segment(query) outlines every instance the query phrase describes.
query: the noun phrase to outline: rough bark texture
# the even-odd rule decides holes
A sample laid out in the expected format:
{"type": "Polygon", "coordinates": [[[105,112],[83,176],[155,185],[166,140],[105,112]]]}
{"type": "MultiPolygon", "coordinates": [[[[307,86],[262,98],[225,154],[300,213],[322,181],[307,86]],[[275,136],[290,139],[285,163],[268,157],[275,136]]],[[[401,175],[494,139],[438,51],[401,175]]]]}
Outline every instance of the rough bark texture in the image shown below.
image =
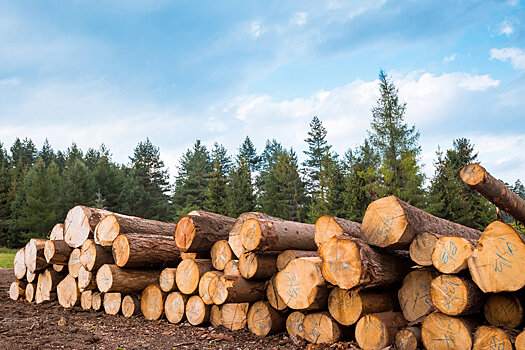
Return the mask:
{"type": "Polygon", "coordinates": [[[434,267],[439,271],[443,273],[452,274],[458,273],[468,268],[468,260],[473,252],[474,246],[472,242],[462,237],[457,237],[445,236],[439,238],[436,242],[432,256],[432,262],[434,267]]]}
{"type": "Polygon", "coordinates": [[[453,316],[473,314],[480,312],[483,306],[484,298],[483,294],[475,284],[469,279],[454,275],[441,275],[432,280],[430,293],[433,305],[440,311],[445,314],[453,316]]]}
{"type": "Polygon", "coordinates": [[[221,306],[221,324],[228,329],[232,331],[236,331],[245,328],[247,323],[247,314],[249,310],[249,303],[227,303],[221,306]]]}
{"type": "Polygon", "coordinates": [[[118,267],[133,268],[166,267],[175,267],[183,260],[180,256],[180,252],[171,236],[140,235],[134,234],[120,234],[113,242],[112,250],[115,263],[118,267]]]}
{"type": "Polygon", "coordinates": [[[175,268],[165,268],[161,273],[159,279],[159,283],[160,287],[164,292],[168,292],[177,291],[176,278],[176,273],[177,269],[175,268]]]}
{"type": "Polygon", "coordinates": [[[105,293],[108,292],[135,293],[140,292],[149,285],[154,284],[158,284],[160,273],[160,271],[154,270],[129,270],[121,269],[115,265],[111,265],[104,265],[98,270],[96,278],[97,282],[97,286],[100,291],[105,293]]]}
{"type": "Polygon", "coordinates": [[[257,301],[250,308],[247,317],[247,321],[248,329],[253,333],[261,337],[262,337],[279,332],[285,328],[286,324],[286,316],[272,308],[268,302],[264,301],[257,301]]]}
{"type": "Polygon", "coordinates": [[[47,262],[49,264],[68,265],[69,257],[73,249],[63,240],[46,240],[44,250],[44,255],[47,262]]]}
{"type": "Polygon", "coordinates": [[[315,243],[319,246],[331,238],[337,236],[344,235],[357,238],[361,238],[361,230],[360,228],[361,224],[344,219],[328,215],[320,216],[316,222],[315,227],[315,243]]]}
{"type": "Polygon", "coordinates": [[[134,294],[129,294],[131,295],[127,295],[123,298],[121,307],[122,313],[124,317],[131,317],[140,313],[140,298],[139,296],[134,294]]]}
{"type": "Polygon", "coordinates": [[[43,302],[50,301],[54,300],[56,298],[57,288],[58,284],[63,280],[64,274],[48,268],[46,270],[39,274],[38,279],[36,284],[35,299],[36,303],[39,304],[43,302]]]}
{"type": "Polygon", "coordinates": [[[180,322],[184,319],[185,313],[185,307],[186,303],[190,296],[177,292],[172,292],[167,295],[165,303],[165,310],[164,310],[166,317],[170,323],[176,324],[180,322]]]}
{"type": "Polygon", "coordinates": [[[519,298],[515,295],[511,293],[490,294],[484,304],[484,315],[486,319],[492,326],[514,328],[518,327],[523,321],[523,308],[519,298]]]}
{"type": "Polygon", "coordinates": [[[209,271],[205,273],[204,273],[200,279],[198,289],[199,295],[202,299],[205,304],[209,305],[213,304],[213,300],[212,300],[208,290],[210,282],[215,276],[219,276],[223,275],[223,273],[219,271],[209,271]]]}
{"type": "Polygon", "coordinates": [[[406,326],[406,321],[401,313],[397,312],[385,312],[381,313],[370,314],[361,318],[356,325],[355,332],[356,341],[363,350],[371,350],[382,349],[393,344],[397,332],[402,328],[406,326]]]}
{"type": "Polygon", "coordinates": [[[210,322],[209,321],[211,305],[207,305],[203,302],[201,297],[197,295],[192,295],[188,300],[186,304],[186,310],[185,314],[187,319],[190,324],[195,326],[210,322]]]}
{"type": "Polygon", "coordinates": [[[228,238],[228,242],[232,251],[237,258],[239,258],[245,249],[242,244],[241,237],[241,229],[244,222],[250,219],[263,220],[267,219],[271,217],[263,213],[257,212],[249,212],[241,214],[236,220],[229,234],[228,238]]]}
{"type": "Polygon", "coordinates": [[[217,214],[203,211],[193,211],[179,219],[175,233],[175,242],[181,251],[186,252],[209,252],[214,243],[220,240],[224,240],[228,239],[231,230],[235,221],[235,219],[217,214]]]}
{"type": "Polygon", "coordinates": [[[57,223],[53,228],[50,233],[49,238],[51,240],[64,240],[64,224],[62,223],[57,223]]]}
{"type": "Polygon", "coordinates": [[[211,249],[210,253],[213,266],[216,270],[223,271],[226,263],[233,259],[233,253],[227,241],[225,240],[221,240],[214,243],[211,249]]]}
{"type": "Polygon", "coordinates": [[[106,210],[93,208],[82,206],[76,206],[67,213],[64,225],[64,239],[68,245],[74,248],[80,247],[86,239],[93,238],[94,233],[97,225],[102,218],[113,213],[106,210]]]}
{"type": "Polygon", "coordinates": [[[25,260],[25,247],[19,249],[15,255],[13,265],[14,263],[14,273],[16,278],[18,279],[22,279],[25,277],[27,269],[26,267],[25,260]]]}
{"type": "Polygon", "coordinates": [[[290,336],[294,336],[303,339],[305,338],[304,331],[304,327],[303,327],[305,315],[303,312],[298,311],[294,311],[287,317],[286,324],[286,328],[287,332],[290,336]]]}
{"type": "Polygon", "coordinates": [[[398,298],[401,309],[404,316],[408,321],[413,322],[434,311],[435,309],[430,296],[430,291],[432,280],[439,274],[431,269],[421,269],[410,272],[404,279],[402,285],[398,292],[398,298]]]}
{"type": "Polygon", "coordinates": [[[68,270],[69,274],[75,278],[77,279],[80,268],[82,265],[80,261],[80,256],[81,252],[80,249],[76,248],[71,253],[69,257],[68,264],[68,270]]]}
{"type": "Polygon", "coordinates": [[[397,331],[394,342],[394,348],[401,350],[415,350],[423,348],[421,337],[421,329],[417,327],[407,327],[407,328],[397,331]]]}
{"type": "Polygon", "coordinates": [[[263,254],[256,254],[256,253],[247,251],[243,253],[239,259],[239,269],[242,276],[247,279],[266,280],[273,276],[277,271],[277,255],[263,254]]]}
{"type": "Polygon", "coordinates": [[[237,303],[252,302],[262,300],[265,294],[265,283],[257,281],[250,281],[241,277],[225,276],[215,276],[210,282],[208,289],[209,294],[214,304],[220,305],[226,303],[237,303]]]}
{"type": "Polygon", "coordinates": [[[268,301],[273,308],[280,311],[285,309],[288,307],[287,306],[278,294],[277,289],[275,282],[275,276],[274,276],[270,279],[269,279],[266,285],[266,296],[268,301]]]}
{"type": "Polygon", "coordinates": [[[292,250],[285,250],[277,256],[277,270],[280,271],[285,268],[287,264],[291,261],[295,259],[302,258],[316,258],[320,256],[317,251],[292,250]]]}
{"type": "Polygon", "coordinates": [[[477,323],[475,319],[467,319],[449,316],[439,312],[434,312],[425,318],[421,327],[423,344],[427,349],[446,350],[452,349],[463,350],[470,350],[473,343],[472,333],[477,323]]]}
{"type": "Polygon", "coordinates": [[[27,284],[25,281],[17,280],[13,282],[12,282],[10,286],[9,293],[11,299],[16,301],[20,298],[26,297],[25,296],[25,291],[27,284]]]}
{"type": "Polygon", "coordinates": [[[83,243],[81,249],[80,262],[87,270],[91,271],[98,270],[102,265],[107,264],[114,264],[114,261],[111,247],[103,247],[97,244],[93,240],[89,239],[83,243]]]}
{"type": "Polygon", "coordinates": [[[33,273],[40,270],[45,269],[48,265],[44,254],[45,248],[46,239],[32,239],[25,245],[25,263],[27,270],[33,273]]]}
{"type": "Polygon", "coordinates": [[[210,259],[185,259],[177,266],[176,277],[176,283],[179,291],[185,294],[192,294],[197,291],[200,279],[205,273],[213,269],[210,259]]]}
{"type": "Polygon", "coordinates": [[[338,341],[342,335],[342,331],[338,324],[331,317],[327,312],[321,312],[319,313],[314,313],[306,315],[303,321],[304,334],[303,334],[305,339],[314,344],[333,343],[338,341]]]}
{"type": "Polygon", "coordinates": [[[473,350],[506,349],[512,350],[512,344],[510,339],[507,333],[499,328],[487,326],[480,326],[474,334],[474,339],[473,350]]]}
{"type": "Polygon", "coordinates": [[[114,315],[118,314],[120,312],[122,300],[122,294],[118,292],[114,292],[110,293],[105,293],[103,299],[103,304],[104,310],[107,314],[114,315]]]}
{"type": "Polygon", "coordinates": [[[80,291],[78,287],[76,279],[70,275],[68,275],[57,285],[57,293],[59,304],[65,308],[70,308],[75,306],[80,303],[80,291]]]}
{"type": "Polygon", "coordinates": [[[145,318],[149,320],[157,320],[163,315],[166,293],[161,290],[159,286],[153,284],[148,286],[143,290],[141,298],[141,311],[145,318]]]}

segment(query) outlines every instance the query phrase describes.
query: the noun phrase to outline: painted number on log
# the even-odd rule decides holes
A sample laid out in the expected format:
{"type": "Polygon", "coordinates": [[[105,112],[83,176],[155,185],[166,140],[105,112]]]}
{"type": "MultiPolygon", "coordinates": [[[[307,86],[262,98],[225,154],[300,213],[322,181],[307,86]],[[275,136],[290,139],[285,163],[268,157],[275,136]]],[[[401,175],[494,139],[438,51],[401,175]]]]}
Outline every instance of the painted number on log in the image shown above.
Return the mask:
{"type": "Polygon", "coordinates": [[[427,305],[432,306],[433,306],[430,295],[430,288],[428,284],[420,283],[419,288],[421,295],[417,298],[420,299],[424,299],[424,301],[427,305]]]}
{"type": "Polygon", "coordinates": [[[291,300],[297,298],[300,288],[297,282],[297,277],[295,272],[292,272],[286,271],[285,274],[288,284],[284,285],[289,288],[287,289],[287,293],[291,300]]]}
{"type": "Polygon", "coordinates": [[[494,263],[494,267],[496,272],[502,272],[506,268],[512,268],[515,259],[513,254],[518,251],[517,246],[513,243],[509,242],[503,238],[499,238],[500,242],[495,245],[495,249],[494,254],[495,254],[494,263]]]}
{"type": "Polygon", "coordinates": [[[338,249],[336,255],[336,259],[329,263],[329,271],[332,273],[337,272],[337,273],[347,269],[351,266],[343,261],[342,262],[342,257],[340,256],[341,251],[342,250],[338,249]]]}
{"type": "Polygon", "coordinates": [[[440,317],[438,317],[438,328],[442,333],[442,337],[437,339],[438,340],[442,341],[446,344],[447,348],[454,347],[456,343],[455,334],[456,333],[452,330],[452,326],[453,322],[452,319],[447,319],[440,317]]]}
{"type": "Polygon", "coordinates": [[[446,309],[450,309],[450,305],[453,300],[462,300],[462,299],[454,295],[456,291],[456,287],[460,286],[458,285],[460,284],[456,283],[442,279],[442,288],[441,290],[444,296],[444,306],[446,309]]]}
{"type": "Polygon", "coordinates": [[[457,252],[457,248],[455,244],[451,241],[445,247],[443,252],[440,257],[440,261],[444,264],[446,264],[450,261],[456,262],[455,261],[454,255],[455,256],[457,252]]]}
{"type": "Polygon", "coordinates": [[[495,335],[490,339],[489,343],[490,347],[491,350],[504,350],[505,348],[505,344],[503,341],[499,340],[497,336],[495,335]]]}
{"type": "Polygon", "coordinates": [[[393,230],[392,226],[396,223],[395,217],[389,214],[387,214],[387,216],[380,219],[382,224],[376,231],[377,235],[386,239],[388,239],[388,236],[393,230]]]}
{"type": "Polygon", "coordinates": [[[257,309],[256,312],[256,317],[254,321],[258,326],[261,329],[265,328],[265,327],[267,323],[267,317],[263,315],[260,309],[257,309]]]}
{"type": "Polygon", "coordinates": [[[299,333],[303,333],[303,317],[300,317],[302,316],[298,314],[294,316],[291,321],[291,327],[292,329],[296,329],[299,333]]]}

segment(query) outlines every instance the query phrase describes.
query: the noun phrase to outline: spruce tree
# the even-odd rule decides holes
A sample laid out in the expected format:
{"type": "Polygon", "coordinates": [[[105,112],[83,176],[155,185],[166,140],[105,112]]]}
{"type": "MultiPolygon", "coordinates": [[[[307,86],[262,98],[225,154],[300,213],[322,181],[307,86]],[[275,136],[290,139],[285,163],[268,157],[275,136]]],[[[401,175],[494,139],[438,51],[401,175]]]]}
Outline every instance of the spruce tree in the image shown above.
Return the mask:
{"type": "Polygon", "coordinates": [[[27,138],[22,141],[18,138],[17,138],[11,148],[11,157],[12,163],[16,166],[21,166],[27,169],[33,164],[37,156],[38,152],[32,140],[27,138]]]}
{"type": "Polygon", "coordinates": [[[101,153],[101,154],[93,170],[93,174],[96,186],[96,202],[98,207],[103,207],[111,211],[122,212],[123,206],[119,199],[119,195],[123,191],[124,175],[124,170],[120,167],[112,162],[110,156],[109,151],[101,153]]]}
{"type": "Polygon", "coordinates": [[[265,186],[268,175],[271,168],[275,163],[279,154],[285,150],[280,143],[273,139],[272,141],[268,140],[266,141],[265,148],[261,155],[259,157],[260,161],[259,166],[259,171],[255,181],[258,204],[259,207],[262,207],[261,199],[266,191],[265,186]]]}
{"type": "Polygon", "coordinates": [[[62,203],[61,210],[66,211],[77,205],[93,206],[96,190],[95,182],[92,174],[81,158],[75,158],[68,160],[68,164],[64,170],[62,175],[63,179],[62,183],[61,198],[62,203]]]}
{"type": "Polygon", "coordinates": [[[236,217],[245,212],[253,211],[255,208],[256,200],[251,179],[251,175],[250,166],[246,160],[246,159],[238,157],[235,166],[230,173],[229,183],[227,189],[228,214],[232,217],[236,217]]]}
{"type": "Polygon", "coordinates": [[[47,168],[51,162],[55,160],[55,154],[47,138],[46,138],[44,142],[43,146],[41,150],[38,154],[38,157],[42,159],[47,168]]]}
{"type": "Polygon", "coordinates": [[[0,143],[0,246],[7,246],[7,238],[10,215],[10,204],[8,196],[11,181],[10,180],[9,161],[7,152],[4,148],[2,143],[0,143]]]}
{"type": "Polygon", "coordinates": [[[259,169],[260,159],[257,155],[256,149],[248,135],[240,147],[238,157],[244,159],[249,165],[252,172],[253,172],[259,169]]]}
{"type": "Polygon", "coordinates": [[[212,212],[227,215],[228,211],[227,202],[227,188],[228,176],[231,165],[231,160],[229,156],[227,156],[227,151],[224,146],[215,143],[212,152],[213,171],[211,172],[206,193],[206,204],[205,209],[212,212]]]}
{"type": "Polygon", "coordinates": [[[330,215],[342,218],[346,218],[347,214],[347,210],[345,206],[345,202],[344,195],[346,187],[346,177],[344,173],[343,166],[336,156],[331,157],[327,156],[324,161],[325,163],[324,169],[326,169],[324,173],[327,175],[327,199],[326,212],[330,215]]]}

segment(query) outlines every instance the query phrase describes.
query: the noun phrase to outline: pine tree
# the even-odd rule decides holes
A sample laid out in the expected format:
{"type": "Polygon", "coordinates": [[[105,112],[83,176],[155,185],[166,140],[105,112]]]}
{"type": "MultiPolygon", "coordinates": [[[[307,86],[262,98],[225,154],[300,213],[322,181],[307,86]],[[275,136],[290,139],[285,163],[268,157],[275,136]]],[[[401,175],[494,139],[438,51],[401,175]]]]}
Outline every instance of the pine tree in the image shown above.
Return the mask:
{"type": "Polygon", "coordinates": [[[0,246],[6,246],[8,237],[8,230],[10,215],[10,202],[8,196],[11,181],[10,177],[9,164],[8,154],[4,148],[2,143],[0,143],[0,246]]]}
{"type": "Polygon", "coordinates": [[[34,162],[36,158],[38,153],[36,148],[32,140],[26,138],[22,141],[18,138],[17,138],[11,148],[11,159],[13,164],[21,165],[24,168],[29,168],[34,162]]]}
{"type": "Polygon", "coordinates": [[[228,176],[231,165],[231,160],[229,156],[227,156],[227,150],[221,145],[215,143],[212,152],[213,170],[210,176],[206,193],[206,210],[224,215],[227,215],[228,211],[227,204],[227,188],[228,176]]]}
{"type": "Polygon", "coordinates": [[[79,148],[75,142],[73,142],[71,146],[67,149],[64,156],[65,158],[65,166],[70,166],[77,160],[82,160],[83,162],[83,153],[81,149],[79,148]]]}
{"type": "Polygon", "coordinates": [[[249,165],[252,172],[257,171],[260,165],[260,157],[258,157],[256,149],[248,135],[240,147],[238,157],[244,159],[249,165]]]}
{"type": "Polygon", "coordinates": [[[112,162],[109,150],[104,151],[106,152],[101,152],[100,156],[93,170],[93,174],[96,185],[96,200],[95,200],[97,207],[103,207],[111,211],[124,212],[122,204],[119,199],[119,195],[123,191],[124,175],[124,171],[117,165],[112,162]]]}
{"type": "Polygon", "coordinates": [[[325,164],[324,169],[326,169],[324,173],[327,175],[327,213],[337,217],[344,218],[348,215],[345,205],[344,195],[346,187],[346,177],[343,170],[343,166],[336,156],[332,157],[328,156],[324,159],[325,164]]]}
{"type": "Polygon", "coordinates": [[[259,172],[255,180],[256,190],[257,195],[256,196],[258,202],[258,206],[262,207],[261,199],[266,191],[265,186],[268,175],[271,168],[275,163],[279,154],[284,151],[285,151],[281,144],[274,139],[272,141],[268,140],[266,141],[265,148],[263,152],[259,158],[260,159],[259,168],[259,172]]]}
{"type": "Polygon", "coordinates": [[[68,164],[64,170],[62,175],[63,179],[62,183],[61,198],[62,202],[61,209],[66,212],[74,206],[79,205],[92,206],[94,202],[96,191],[95,181],[92,174],[81,158],[75,158],[68,159],[68,164]]]}
{"type": "Polygon", "coordinates": [[[244,158],[238,158],[234,168],[230,173],[230,177],[227,192],[228,214],[232,217],[236,217],[245,212],[253,211],[255,208],[256,200],[251,179],[251,175],[250,166],[244,158]]]}
{"type": "Polygon", "coordinates": [[[51,162],[55,160],[55,154],[47,138],[46,138],[44,142],[43,146],[41,150],[38,154],[38,157],[42,159],[47,168],[51,162]]]}

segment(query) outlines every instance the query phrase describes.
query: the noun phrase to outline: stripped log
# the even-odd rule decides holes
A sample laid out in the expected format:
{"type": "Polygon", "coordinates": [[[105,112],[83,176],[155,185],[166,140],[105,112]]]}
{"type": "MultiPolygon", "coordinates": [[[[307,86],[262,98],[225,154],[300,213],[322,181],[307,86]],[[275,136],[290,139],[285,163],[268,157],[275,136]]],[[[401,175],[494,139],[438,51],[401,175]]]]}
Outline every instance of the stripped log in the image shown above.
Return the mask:
{"type": "Polygon", "coordinates": [[[72,276],[68,274],[57,286],[57,295],[59,303],[62,307],[66,308],[70,308],[75,306],[80,303],[80,291],[76,279],[72,276]]]}
{"type": "Polygon", "coordinates": [[[225,276],[241,276],[239,269],[238,262],[238,260],[230,260],[225,266],[223,272],[225,276]]]}
{"type": "Polygon", "coordinates": [[[30,283],[35,281],[37,277],[38,272],[31,272],[28,270],[27,269],[26,276],[26,281],[30,283]]]}
{"type": "Polygon", "coordinates": [[[26,297],[25,296],[25,292],[27,284],[25,281],[19,280],[15,280],[17,281],[12,282],[10,286],[9,293],[11,299],[16,301],[20,298],[26,297]]]}
{"type": "Polygon", "coordinates": [[[439,272],[450,274],[455,274],[468,268],[468,260],[473,252],[474,246],[469,240],[461,237],[444,236],[439,238],[436,242],[432,256],[432,264],[439,272]]]}
{"type": "Polygon", "coordinates": [[[186,303],[190,296],[177,292],[172,292],[167,295],[165,302],[164,310],[166,317],[170,323],[176,324],[181,322],[184,318],[185,314],[185,307],[186,303]]]}
{"type": "Polygon", "coordinates": [[[98,270],[96,278],[97,284],[97,288],[102,292],[119,292],[128,294],[140,292],[149,285],[158,283],[160,274],[160,271],[154,270],[129,270],[121,269],[115,265],[111,265],[104,265],[98,270]]]}
{"type": "Polygon", "coordinates": [[[27,267],[26,269],[25,258],[25,247],[23,247],[16,252],[13,263],[14,267],[14,273],[16,278],[19,279],[23,279],[26,275],[27,267]]]}
{"type": "Polygon", "coordinates": [[[383,349],[393,344],[396,334],[401,328],[405,327],[407,322],[401,313],[397,312],[385,312],[381,313],[376,313],[367,315],[361,318],[357,323],[355,329],[355,337],[358,344],[363,350],[370,350],[383,349]]]}
{"type": "Polygon", "coordinates": [[[49,238],[49,240],[64,240],[64,224],[62,223],[57,223],[53,228],[50,233],[49,238]]]}
{"type": "Polygon", "coordinates": [[[77,248],[81,246],[86,239],[94,237],[95,228],[101,219],[108,215],[113,214],[106,210],[86,207],[79,205],[68,211],[64,225],[64,239],[70,247],[77,248]]]}
{"type": "Polygon", "coordinates": [[[207,254],[205,252],[203,253],[198,253],[184,252],[180,252],[181,258],[184,259],[197,259],[208,258],[207,254]]]}
{"type": "Polygon", "coordinates": [[[197,291],[200,279],[205,273],[213,269],[213,267],[210,259],[183,259],[177,267],[176,274],[176,283],[179,291],[185,294],[189,294],[190,295],[197,291]]]}
{"type": "Polygon", "coordinates": [[[158,285],[152,284],[145,288],[142,292],[141,299],[141,311],[145,318],[149,320],[157,320],[163,315],[166,293],[162,291],[158,285]]]}
{"type": "Polygon", "coordinates": [[[285,268],[287,264],[291,261],[295,259],[302,258],[312,258],[314,261],[319,255],[317,251],[292,250],[285,250],[277,256],[277,270],[280,271],[285,268]]]}
{"type": "Polygon", "coordinates": [[[48,266],[44,253],[45,249],[45,239],[32,239],[25,245],[25,264],[28,271],[33,272],[37,271],[44,269],[48,266]]]}
{"type": "Polygon", "coordinates": [[[505,349],[512,350],[512,344],[510,339],[507,333],[499,328],[487,326],[481,326],[477,328],[474,334],[474,339],[473,350],[480,350],[505,349]]]}
{"type": "Polygon", "coordinates": [[[315,235],[314,240],[318,247],[323,243],[335,236],[343,235],[357,238],[361,238],[360,224],[355,222],[340,218],[328,215],[323,216],[319,217],[315,224],[315,235]]]}
{"type": "Polygon", "coordinates": [[[80,249],[76,248],[71,253],[69,257],[68,264],[68,273],[75,278],[77,279],[80,268],[82,265],[80,261],[80,253],[81,253],[80,249]]]}
{"type": "Polygon", "coordinates": [[[279,332],[285,328],[286,324],[286,316],[282,313],[280,313],[273,309],[267,301],[257,301],[250,308],[247,317],[247,321],[248,329],[253,333],[261,337],[262,337],[279,332]]]}
{"type": "Polygon", "coordinates": [[[393,196],[389,196],[375,201],[370,204],[367,209],[361,227],[362,239],[369,244],[381,247],[402,248],[407,248],[416,235],[426,232],[439,235],[452,235],[466,238],[472,240],[476,240],[481,234],[479,231],[436,217],[417,208],[393,196]]]}
{"type": "Polygon", "coordinates": [[[228,303],[221,305],[221,325],[232,331],[236,331],[245,328],[247,323],[247,316],[249,309],[249,303],[228,303]]]}
{"type": "Polygon", "coordinates": [[[104,310],[106,314],[115,315],[119,313],[121,308],[122,298],[122,294],[119,292],[113,292],[109,293],[105,293],[103,299],[103,304],[104,310]]]}
{"type": "Polygon", "coordinates": [[[414,350],[421,349],[422,347],[421,333],[421,329],[417,327],[408,327],[398,331],[395,336],[394,343],[394,348],[401,350],[414,350]]]}
{"type": "Polygon", "coordinates": [[[92,294],[92,306],[93,310],[98,311],[100,311],[102,307],[102,303],[104,294],[98,291],[93,291],[92,294]]]}
{"type": "Polygon", "coordinates": [[[244,222],[250,219],[261,219],[263,220],[270,217],[264,213],[256,212],[248,212],[242,214],[236,219],[234,224],[229,234],[228,238],[228,242],[232,251],[237,258],[240,258],[241,254],[243,253],[245,249],[242,244],[241,238],[241,234],[240,234],[242,226],[244,222]]]}
{"type": "Polygon", "coordinates": [[[408,321],[413,322],[435,310],[430,294],[432,280],[438,275],[435,271],[428,269],[421,269],[410,272],[404,279],[402,286],[398,292],[398,298],[401,309],[404,316],[408,321]]]}
{"type": "Polygon", "coordinates": [[[25,290],[25,300],[31,303],[32,302],[34,301],[35,297],[35,292],[36,288],[34,283],[27,283],[25,290]]]}
{"type": "Polygon", "coordinates": [[[485,318],[492,326],[514,328],[518,327],[523,322],[523,308],[519,298],[515,295],[511,293],[490,294],[484,304],[484,314],[485,318]]]}
{"type": "Polygon", "coordinates": [[[223,276],[217,275],[211,280],[208,288],[208,292],[214,304],[220,305],[226,303],[237,303],[252,302],[262,300],[265,294],[265,282],[247,280],[241,277],[227,276],[223,276]]]}
{"type": "Polygon", "coordinates": [[[214,243],[218,241],[227,239],[235,221],[235,219],[217,214],[203,211],[193,211],[182,217],[179,221],[175,230],[175,243],[182,252],[209,252],[214,243]]]}
{"type": "Polygon", "coordinates": [[[257,254],[253,252],[247,251],[240,256],[239,261],[239,270],[242,276],[247,279],[251,279],[266,280],[273,276],[277,271],[277,255],[263,254],[257,254]]]}
{"type": "Polygon", "coordinates": [[[83,266],[89,271],[98,270],[102,265],[107,264],[114,264],[114,260],[111,247],[103,247],[95,243],[94,240],[88,239],[82,244],[80,257],[80,261],[83,266]]]}
{"type": "Polygon", "coordinates": [[[312,313],[305,316],[303,323],[304,332],[303,334],[305,339],[310,342],[316,344],[333,343],[338,341],[342,335],[342,331],[339,325],[330,316],[327,312],[320,312],[316,313],[312,313]]]}
{"type": "Polygon", "coordinates": [[[221,240],[214,243],[212,247],[210,252],[212,264],[215,269],[220,271],[224,270],[226,263],[233,259],[233,253],[227,241],[225,240],[221,240]]]}
{"type": "Polygon", "coordinates": [[[304,331],[304,327],[303,327],[305,315],[303,312],[297,311],[293,311],[295,312],[290,313],[286,321],[286,329],[288,334],[292,337],[294,336],[303,339],[305,338],[304,331]]]}
{"type": "Polygon", "coordinates": [[[438,312],[434,312],[424,319],[421,330],[423,344],[426,349],[447,350],[451,349],[464,350],[470,350],[472,346],[473,342],[472,334],[475,327],[478,323],[475,319],[468,319],[451,316],[438,312]]]}
{"type": "Polygon", "coordinates": [[[213,327],[216,328],[222,325],[222,319],[221,306],[215,304],[211,306],[210,313],[210,322],[213,327]]]}
{"type": "Polygon", "coordinates": [[[203,301],[206,305],[210,305],[213,304],[213,300],[212,300],[208,290],[209,289],[209,285],[211,281],[214,277],[219,275],[223,275],[222,272],[218,271],[209,271],[205,273],[204,273],[200,279],[198,287],[198,292],[203,301]]]}
{"type": "Polygon", "coordinates": [[[452,316],[465,315],[477,313],[482,310],[484,299],[483,293],[479,289],[470,279],[454,275],[441,275],[432,280],[430,294],[433,305],[441,312],[452,316]]]}
{"type": "Polygon", "coordinates": [[[211,305],[207,305],[203,302],[201,297],[197,295],[193,295],[187,300],[185,314],[186,318],[191,325],[195,326],[210,322],[209,321],[211,305]]]}
{"type": "Polygon", "coordinates": [[[175,244],[172,237],[168,236],[149,235],[121,234],[113,241],[112,249],[113,257],[116,265],[120,267],[131,268],[166,267],[176,267],[182,260],[179,250],[175,244]]]}
{"type": "Polygon", "coordinates": [[[277,310],[281,311],[287,308],[287,306],[279,295],[277,289],[275,282],[275,276],[272,276],[272,278],[268,280],[267,284],[266,285],[266,296],[268,301],[273,308],[277,310]]]}
{"type": "Polygon", "coordinates": [[[92,290],[86,290],[82,292],[81,291],[80,304],[82,309],[87,310],[92,308],[92,301],[93,299],[92,294],[92,290]]]}
{"type": "Polygon", "coordinates": [[[128,318],[139,314],[140,312],[140,298],[138,295],[132,294],[128,294],[130,295],[126,295],[122,300],[122,303],[121,308],[123,316],[128,318]]]}
{"type": "Polygon", "coordinates": [[[409,250],[410,256],[413,261],[419,265],[424,266],[432,266],[432,257],[435,245],[438,239],[439,238],[435,235],[427,232],[423,232],[416,235],[413,240],[410,244],[409,250]]]}
{"type": "Polygon", "coordinates": [[[515,342],[515,346],[516,350],[525,350],[525,330],[524,330],[517,336],[515,342]]]}
{"type": "Polygon", "coordinates": [[[67,265],[69,260],[69,257],[73,249],[63,240],[46,240],[44,247],[44,256],[48,264],[67,265]]]}
{"type": "Polygon", "coordinates": [[[159,285],[162,290],[162,291],[167,292],[177,291],[176,278],[176,268],[165,268],[161,273],[159,279],[159,285]]]}
{"type": "Polygon", "coordinates": [[[92,290],[97,288],[97,286],[96,275],[89,271],[83,266],[81,266],[79,270],[78,277],[78,285],[81,292],[88,290],[92,290]]]}
{"type": "MultiPolygon", "coordinates": [[[[38,305],[43,302],[55,300],[57,296],[57,288],[59,284],[64,278],[64,274],[48,268],[46,270],[39,274],[36,286],[35,296],[35,300],[38,305]]],[[[71,280],[67,283],[71,284],[71,280]]]]}

